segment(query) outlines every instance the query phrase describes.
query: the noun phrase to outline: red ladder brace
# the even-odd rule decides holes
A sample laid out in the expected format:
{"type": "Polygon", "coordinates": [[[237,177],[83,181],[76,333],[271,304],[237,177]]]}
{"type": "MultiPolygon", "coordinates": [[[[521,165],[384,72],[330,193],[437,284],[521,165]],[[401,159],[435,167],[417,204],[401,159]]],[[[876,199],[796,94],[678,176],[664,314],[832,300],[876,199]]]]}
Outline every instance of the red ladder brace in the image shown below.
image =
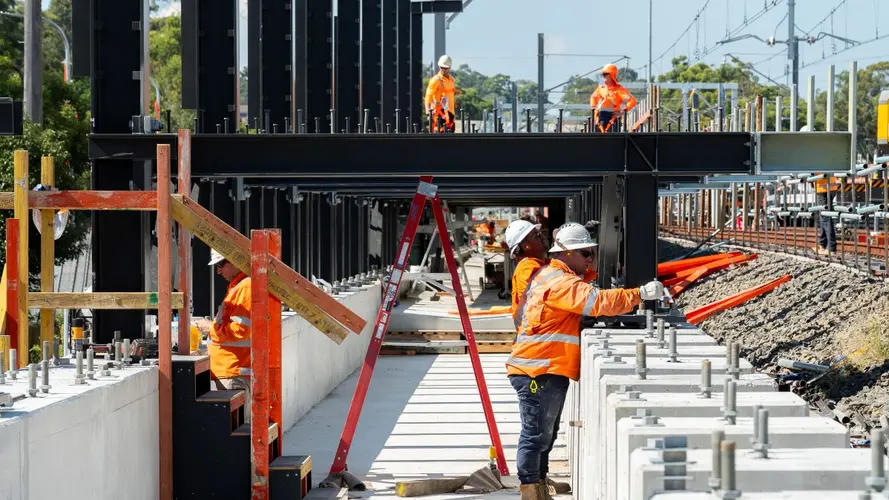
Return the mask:
{"type": "Polygon", "coordinates": [[[382,305],[377,317],[373,334],[350,406],[349,411],[330,472],[334,474],[347,470],[346,462],[382,343],[390,318],[419,224],[428,198],[435,217],[442,248],[450,274],[463,329],[467,341],[474,374],[485,415],[491,441],[496,450],[498,470],[503,477],[509,474],[479,355],[453,253],[436,185],[431,184],[433,176],[423,176],[413,199],[404,233],[400,242],[393,270],[386,287],[382,305]]]}

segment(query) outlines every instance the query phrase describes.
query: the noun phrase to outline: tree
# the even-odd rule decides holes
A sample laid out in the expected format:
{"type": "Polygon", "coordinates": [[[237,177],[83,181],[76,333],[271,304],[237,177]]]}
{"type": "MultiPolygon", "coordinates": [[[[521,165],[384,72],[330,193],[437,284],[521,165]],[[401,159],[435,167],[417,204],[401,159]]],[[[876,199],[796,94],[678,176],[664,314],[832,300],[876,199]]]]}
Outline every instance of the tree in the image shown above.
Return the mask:
{"type": "Polygon", "coordinates": [[[182,88],[181,69],[182,65],[181,56],[181,15],[175,14],[170,16],[151,18],[150,23],[151,29],[149,33],[150,41],[150,52],[151,74],[157,84],[160,91],[162,109],[170,111],[173,130],[180,128],[192,128],[195,114],[194,110],[184,110],[181,106],[182,88]]]}

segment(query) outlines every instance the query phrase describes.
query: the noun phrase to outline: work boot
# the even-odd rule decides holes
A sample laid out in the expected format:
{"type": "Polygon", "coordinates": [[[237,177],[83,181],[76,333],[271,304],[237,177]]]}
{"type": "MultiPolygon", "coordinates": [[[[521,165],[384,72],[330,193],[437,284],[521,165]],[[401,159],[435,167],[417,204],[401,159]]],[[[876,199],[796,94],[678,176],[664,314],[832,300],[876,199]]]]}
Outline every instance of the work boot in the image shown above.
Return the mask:
{"type": "Polygon", "coordinates": [[[520,493],[521,495],[520,500],[549,500],[549,497],[546,486],[540,483],[535,483],[531,484],[520,484],[520,493]]]}
{"type": "Polygon", "coordinates": [[[571,492],[571,487],[569,483],[563,482],[557,482],[548,477],[544,480],[546,485],[547,485],[551,495],[560,494],[567,494],[571,492]]]}
{"type": "Polygon", "coordinates": [[[540,479],[539,482],[540,488],[543,496],[543,500],[554,500],[552,495],[555,495],[555,489],[549,486],[546,479],[540,479]]]}

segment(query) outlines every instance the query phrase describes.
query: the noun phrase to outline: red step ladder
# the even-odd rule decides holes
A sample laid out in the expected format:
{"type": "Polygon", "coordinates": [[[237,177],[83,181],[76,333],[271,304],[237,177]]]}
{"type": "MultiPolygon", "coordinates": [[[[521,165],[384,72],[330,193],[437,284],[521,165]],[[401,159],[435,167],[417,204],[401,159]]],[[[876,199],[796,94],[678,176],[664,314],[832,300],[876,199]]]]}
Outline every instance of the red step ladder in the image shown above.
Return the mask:
{"type": "Polygon", "coordinates": [[[404,233],[400,241],[393,270],[386,286],[382,304],[375,323],[373,334],[350,406],[349,411],[330,472],[331,476],[347,470],[347,459],[383,340],[386,333],[403,275],[406,271],[411,250],[427,200],[429,200],[435,217],[444,255],[448,267],[465,337],[468,343],[469,353],[492,444],[496,451],[498,469],[502,477],[509,475],[495,418],[465,300],[442,208],[442,203],[437,193],[437,186],[431,184],[433,176],[423,176],[413,199],[404,233]]]}

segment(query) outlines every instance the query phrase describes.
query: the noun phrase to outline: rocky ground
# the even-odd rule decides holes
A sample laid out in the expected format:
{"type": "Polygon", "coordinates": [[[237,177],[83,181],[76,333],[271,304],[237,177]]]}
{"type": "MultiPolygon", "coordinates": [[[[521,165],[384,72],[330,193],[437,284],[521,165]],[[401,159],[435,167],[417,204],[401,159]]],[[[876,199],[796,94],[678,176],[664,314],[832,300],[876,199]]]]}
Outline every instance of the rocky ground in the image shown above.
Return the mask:
{"type": "MultiPolygon", "coordinates": [[[[814,409],[832,414],[849,423],[853,435],[861,435],[889,413],[889,286],[841,267],[806,259],[760,252],[756,260],[709,276],[690,287],[676,300],[685,312],[789,274],[792,280],[767,294],[705,320],[700,326],[723,343],[727,341],[741,342],[741,354],[761,371],[788,373],[774,365],[778,358],[835,366],[828,375],[811,384],[794,383],[794,389],[812,402],[814,409]]],[[[692,243],[673,239],[662,239],[661,261],[681,256],[697,245],[692,243]]],[[[719,252],[737,249],[721,246],[719,252]]]]}

